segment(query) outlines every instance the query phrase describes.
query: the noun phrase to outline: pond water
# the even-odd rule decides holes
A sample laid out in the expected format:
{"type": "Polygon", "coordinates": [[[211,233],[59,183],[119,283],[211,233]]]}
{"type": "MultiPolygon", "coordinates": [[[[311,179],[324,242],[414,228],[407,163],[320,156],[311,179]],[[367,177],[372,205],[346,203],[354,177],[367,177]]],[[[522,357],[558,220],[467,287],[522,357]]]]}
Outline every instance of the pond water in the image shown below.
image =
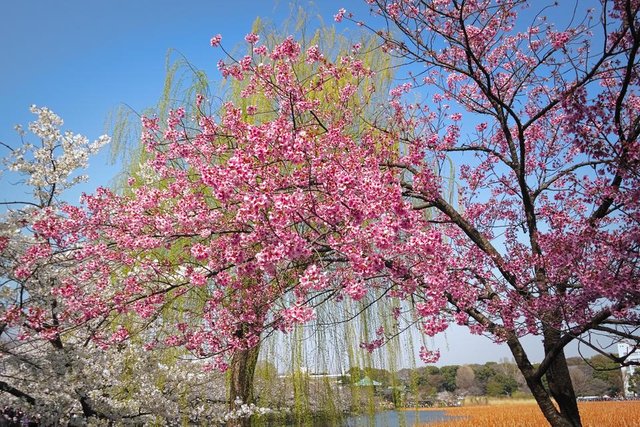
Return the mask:
{"type": "Polygon", "coordinates": [[[403,411],[389,410],[366,415],[352,416],[342,420],[330,418],[317,417],[301,421],[286,421],[275,419],[260,419],[256,425],[262,427],[370,427],[413,427],[420,422],[421,424],[446,420],[456,418],[446,415],[444,410],[435,410],[421,411],[409,410],[403,411]]]}
{"type": "Polygon", "coordinates": [[[445,414],[445,411],[441,410],[417,411],[402,411],[390,410],[368,415],[363,415],[355,417],[351,417],[346,420],[344,427],[412,427],[417,423],[425,423],[441,421],[452,418],[445,414]]]}

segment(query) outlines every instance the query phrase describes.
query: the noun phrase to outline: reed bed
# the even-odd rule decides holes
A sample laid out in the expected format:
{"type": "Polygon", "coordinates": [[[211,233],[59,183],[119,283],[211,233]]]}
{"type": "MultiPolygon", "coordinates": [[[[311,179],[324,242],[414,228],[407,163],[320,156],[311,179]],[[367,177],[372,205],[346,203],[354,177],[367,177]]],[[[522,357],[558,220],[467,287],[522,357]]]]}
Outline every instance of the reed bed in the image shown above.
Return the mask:
{"type": "MultiPolygon", "coordinates": [[[[420,427],[477,427],[481,426],[500,427],[537,427],[549,425],[535,403],[523,403],[523,404],[484,406],[476,406],[449,408],[445,409],[447,414],[459,418],[443,422],[421,424],[420,427]]],[[[583,427],[640,427],[640,401],[605,401],[603,402],[579,402],[583,427]]]]}

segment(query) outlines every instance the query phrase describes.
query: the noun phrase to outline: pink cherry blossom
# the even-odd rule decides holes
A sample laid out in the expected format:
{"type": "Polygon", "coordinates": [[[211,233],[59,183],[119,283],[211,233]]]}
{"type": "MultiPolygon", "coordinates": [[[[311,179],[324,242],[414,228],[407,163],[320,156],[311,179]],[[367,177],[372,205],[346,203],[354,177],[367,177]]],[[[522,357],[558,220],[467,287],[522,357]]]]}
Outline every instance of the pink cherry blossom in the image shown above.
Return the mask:
{"type": "Polygon", "coordinates": [[[223,37],[219,34],[217,34],[210,39],[210,45],[213,47],[217,47],[220,45],[222,38],[223,37]]]}
{"type": "Polygon", "coordinates": [[[337,14],[334,15],[334,21],[340,23],[338,22],[342,22],[343,19],[345,14],[346,14],[346,10],[343,8],[342,8],[338,10],[337,14]]]}

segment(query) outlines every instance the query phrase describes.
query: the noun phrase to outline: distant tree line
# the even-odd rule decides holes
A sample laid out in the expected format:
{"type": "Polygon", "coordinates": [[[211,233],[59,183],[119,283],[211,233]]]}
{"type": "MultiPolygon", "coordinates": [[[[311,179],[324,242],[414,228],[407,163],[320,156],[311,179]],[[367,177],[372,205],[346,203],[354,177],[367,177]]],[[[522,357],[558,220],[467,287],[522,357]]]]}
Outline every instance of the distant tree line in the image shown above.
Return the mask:
{"type": "Polygon", "coordinates": [[[587,360],[579,357],[569,358],[568,361],[570,373],[576,392],[577,396],[614,396],[623,395],[623,385],[621,373],[619,366],[608,358],[601,355],[596,355],[587,360]]]}
{"type": "MultiPolygon", "coordinates": [[[[395,375],[386,369],[352,367],[341,381],[346,384],[355,384],[367,377],[381,384],[381,388],[404,386],[422,399],[435,398],[439,393],[448,392],[460,396],[519,397],[530,396],[530,390],[515,363],[506,361],[481,364],[430,366],[401,370],[395,375]]],[[[570,374],[578,396],[609,396],[613,397],[624,394],[620,367],[604,356],[596,355],[590,358],[573,357],[568,359],[570,374]]]]}

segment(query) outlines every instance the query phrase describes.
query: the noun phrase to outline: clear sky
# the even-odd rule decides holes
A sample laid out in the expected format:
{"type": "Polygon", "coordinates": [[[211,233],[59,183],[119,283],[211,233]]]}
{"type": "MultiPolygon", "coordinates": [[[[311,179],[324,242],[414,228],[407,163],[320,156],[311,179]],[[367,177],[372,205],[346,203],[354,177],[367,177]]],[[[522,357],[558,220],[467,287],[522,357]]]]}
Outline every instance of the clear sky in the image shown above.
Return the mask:
{"type": "MultiPolygon", "coordinates": [[[[12,126],[19,123],[25,125],[34,117],[28,110],[29,105],[47,106],[63,118],[68,129],[93,139],[105,132],[105,121],[110,111],[124,103],[139,111],[155,105],[161,95],[164,81],[166,56],[169,49],[176,49],[198,68],[205,70],[212,78],[217,79],[216,63],[222,56],[222,51],[209,47],[209,39],[216,34],[223,34],[225,46],[232,47],[243,42],[244,35],[250,31],[252,22],[258,15],[277,23],[289,16],[290,1],[242,0],[191,0],[178,2],[165,0],[120,0],[98,1],[74,0],[54,1],[22,0],[2,2],[0,13],[0,141],[12,145],[18,140],[12,126]]],[[[297,2],[308,10],[318,10],[310,26],[318,26],[320,18],[332,25],[333,15],[342,6],[367,10],[363,2],[351,0],[321,0],[321,6],[310,6],[307,0],[297,2]]],[[[107,165],[106,149],[103,154],[92,161],[90,172],[93,184],[82,189],[88,190],[109,180],[117,168],[107,165]]],[[[3,181],[1,189],[8,192],[3,181]]]]}
{"type": "MultiPolygon", "coordinates": [[[[70,0],[58,1],[16,0],[3,2],[0,12],[0,141],[14,146],[19,141],[12,127],[19,123],[25,125],[34,118],[28,111],[29,105],[47,106],[65,119],[65,128],[94,139],[105,132],[105,121],[110,111],[124,102],[138,111],[156,104],[163,89],[166,55],[169,49],[176,49],[198,68],[205,70],[213,79],[218,79],[216,63],[222,56],[222,52],[209,46],[210,37],[220,32],[227,47],[240,44],[257,16],[279,23],[289,15],[290,1],[246,0],[185,0],[180,2],[164,0],[114,0],[102,1],[70,0]]],[[[486,338],[468,335],[463,329],[453,327],[446,335],[432,341],[442,351],[441,364],[481,363],[511,356],[505,346],[498,347],[486,338]]],[[[366,18],[368,7],[361,0],[319,0],[312,9],[305,0],[297,3],[309,10],[317,10],[311,26],[319,25],[321,18],[327,25],[333,25],[333,16],[341,6],[353,11],[366,18]]],[[[107,148],[91,162],[89,173],[92,181],[81,189],[90,193],[97,185],[107,185],[118,169],[107,163],[107,148]]],[[[0,200],[6,200],[18,189],[4,178],[0,183],[0,200]]],[[[532,353],[532,359],[537,360],[541,354],[532,353]]],[[[348,25],[343,23],[338,28],[341,32],[348,25]]]]}

